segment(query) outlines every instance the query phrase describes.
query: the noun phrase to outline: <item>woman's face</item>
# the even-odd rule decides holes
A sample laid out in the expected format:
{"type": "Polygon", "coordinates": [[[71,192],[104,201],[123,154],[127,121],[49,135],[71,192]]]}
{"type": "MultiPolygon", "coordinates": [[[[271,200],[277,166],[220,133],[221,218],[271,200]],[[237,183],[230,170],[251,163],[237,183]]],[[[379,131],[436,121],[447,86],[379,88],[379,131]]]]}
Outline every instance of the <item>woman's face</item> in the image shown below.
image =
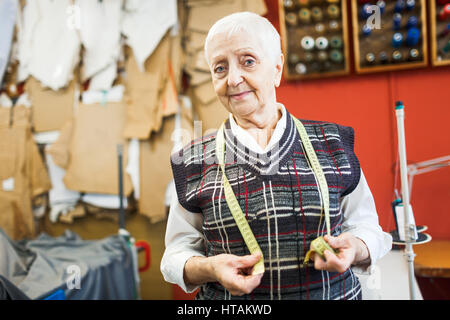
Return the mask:
{"type": "Polygon", "coordinates": [[[228,38],[226,33],[220,33],[215,35],[210,41],[207,54],[210,64],[214,88],[217,95],[222,103],[232,114],[243,117],[251,114],[254,112],[261,112],[261,109],[267,107],[275,107],[276,102],[275,89],[280,83],[284,56],[280,55],[279,61],[275,64],[266,53],[258,40],[255,36],[251,36],[245,32],[241,32],[235,34],[228,38]]]}

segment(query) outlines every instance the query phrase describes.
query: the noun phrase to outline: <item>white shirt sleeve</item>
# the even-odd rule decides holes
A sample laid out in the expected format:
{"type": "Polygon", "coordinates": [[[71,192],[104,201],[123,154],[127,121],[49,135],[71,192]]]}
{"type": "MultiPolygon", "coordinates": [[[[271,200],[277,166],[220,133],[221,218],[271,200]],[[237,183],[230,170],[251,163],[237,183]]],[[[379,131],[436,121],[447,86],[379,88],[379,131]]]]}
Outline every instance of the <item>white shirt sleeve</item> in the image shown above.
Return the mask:
{"type": "Polygon", "coordinates": [[[381,258],[391,250],[392,246],[392,236],[382,230],[379,222],[374,199],[361,168],[361,175],[360,180],[356,188],[349,194],[342,198],[341,203],[341,209],[344,216],[344,221],[342,227],[342,232],[348,232],[360,239],[366,244],[369,251],[370,259],[370,265],[356,265],[351,268],[358,273],[366,274],[371,272],[371,267],[375,264],[377,260],[381,258]]]}
{"type": "MultiPolygon", "coordinates": [[[[160,268],[165,280],[168,282],[176,284],[182,288],[185,292],[190,293],[196,290],[200,286],[186,285],[184,279],[184,267],[187,260],[194,256],[205,256],[205,240],[201,230],[203,219],[202,214],[190,212],[180,205],[177,195],[173,196],[171,202],[165,237],[165,242],[166,248],[162,259],[160,268]]],[[[175,186],[173,184],[173,194],[176,195],[175,186]]]]}

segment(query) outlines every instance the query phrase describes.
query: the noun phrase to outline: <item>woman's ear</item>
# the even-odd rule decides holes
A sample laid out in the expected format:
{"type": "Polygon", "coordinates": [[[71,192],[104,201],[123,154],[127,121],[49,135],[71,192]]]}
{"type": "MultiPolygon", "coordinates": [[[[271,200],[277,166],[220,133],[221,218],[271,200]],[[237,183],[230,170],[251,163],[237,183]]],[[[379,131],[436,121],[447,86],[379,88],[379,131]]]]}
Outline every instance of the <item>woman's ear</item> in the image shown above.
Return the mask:
{"type": "Polygon", "coordinates": [[[280,54],[279,58],[275,66],[276,71],[275,72],[275,76],[274,83],[275,87],[279,87],[280,84],[283,71],[284,61],[284,55],[282,54],[280,54]]]}

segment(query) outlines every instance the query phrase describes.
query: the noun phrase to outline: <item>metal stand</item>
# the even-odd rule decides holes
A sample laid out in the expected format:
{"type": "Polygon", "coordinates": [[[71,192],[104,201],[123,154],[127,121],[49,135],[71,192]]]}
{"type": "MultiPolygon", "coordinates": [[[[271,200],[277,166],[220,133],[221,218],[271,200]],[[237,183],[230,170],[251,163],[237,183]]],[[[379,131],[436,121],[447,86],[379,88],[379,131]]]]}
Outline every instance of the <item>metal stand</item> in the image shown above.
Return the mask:
{"type": "Polygon", "coordinates": [[[126,230],[125,227],[125,213],[123,203],[123,164],[122,166],[123,158],[123,145],[119,144],[118,146],[117,144],[118,163],[119,185],[119,201],[120,205],[119,210],[119,232],[120,234],[120,230],[126,230]]]}
{"type": "Polygon", "coordinates": [[[415,163],[408,165],[409,187],[409,195],[411,196],[413,180],[414,176],[420,174],[440,169],[445,167],[450,166],[450,155],[445,156],[429,160],[415,163]]]}
{"type": "Polygon", "coordinates": [[[397,119],[398,139],[398,146],[400,162],[401,181],[402,191],[402,200],[404,208],[405,234],[405,256],[407,260],[408,266],[410,297],[411,300],[416,300],[415,287],[414,260],[415,256],[412,243],[415,242],[413,229],[414,231],[415,227],[410,220],[410,210],[409,206],[410,202],[409,196],[410,196],[408,185],[408,176],[406,156],[405,134],[404,129],[404,107],[401,101],[396,102],[395,110],[397,119]]]}

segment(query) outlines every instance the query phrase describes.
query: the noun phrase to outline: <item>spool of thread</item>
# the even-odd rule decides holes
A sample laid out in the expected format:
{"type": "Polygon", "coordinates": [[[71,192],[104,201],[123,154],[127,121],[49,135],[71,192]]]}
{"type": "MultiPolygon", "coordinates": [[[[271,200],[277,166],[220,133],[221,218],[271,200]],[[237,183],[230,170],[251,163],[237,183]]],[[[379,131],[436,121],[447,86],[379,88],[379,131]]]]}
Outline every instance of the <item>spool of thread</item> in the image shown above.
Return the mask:
{"type": "Polygon", "coordinates": [[[329,18],[334,19],[335,19],[339,18],[340,14],[340,10],[338,6],[334,4],[328,6],[327,11],[329,18]]]}
{"type": "Polygon", "coordinates": [[[288,13],[287,13],[285,17],[286,19],[287,24],[291,26],[296,26],[297,24],[297,15],[295,13],[291,12],[290,12],[288,13]]]}
{"type": "Polygon", "coordinates": [[[315,31],[320,34],[324,33],[326,28],[325,29],[325,25],[322,23],[317,23],[315,26],[315,31]]]}
{"type": "Polygon", "coordinates": [[[326,50],[328,47],[328,39],[324,37],[318,37],[315,41],[315,45],[318,50],[326,50]]]}
{"type": "Polygon", "coordinates": [[[402,12],[405,8],[405,1],[403,0],[397,0],[396,4],[395,2],[394,12],[398,13],[402,12]]]}
{"type": "Polygon", "coordinates": [[[311,15],[313,19],[315,22],[319,22],[323,20],[323,13],[321,8],[316,6],[311,9],[311,15]]]}
{"type": "Polygon", "coordinates": [[[362,31],[363,35],[367,37],[368,36],[371,34],[372,30],[372,29],[369,25],[365,24],[362,29],[362,31]]]}
{"type": "Polygon", "coordinates": [[[401,47],[403,42],[403,35],[400,33],[396,33],[393,35],[392,42],[392,47],[397,49],[401,47]]]}
{"type": "Polygon", "coordinates": [[[299,62],[300,60],[300,58],[298,54],[296,53],[291,53],[293,54],[289,54],[289,61],[291,64],[295,64],[299,62]]]}
{"type": "Polygon", "coordinates": [[[360,14],[362,19],[368,19],[372,13],[371,6],[371,5],[367,3],[362,6],[361,12],[360,14]]]}
{"type": "Polygon", "coordinates": [[[305,24],[309,23],[311,20],[311,14],[309,9],[305,8],[304,8],[300,10],[298,15],[301,22],[305,24]]]}
{"type": "Polygon", "coordinates": [[[296,73],[301,74],[306,74],[307,70],[307,69],[306,65],[302,63],[298,63],[297,65],[296,63],[295,69],[296,73]]]}
{"type": "Polygon", "coordinates": [[[400,62],[402,59],[402,54],[399,50],[395,50],[392,55],[394,62],[400,62]]]}
{"type": "Polygon", "coordinates": [[[382,0],[378,0],[380,1],[377,1],[376,5],[380,8],[380,13],[383,14],[385,10],[386,6],[386,2],[382,0]]]}
{"type": "Polygon", "coordinates": [[[320,51],[319,53],[318,51],[317,57],[318,61],[323,62],[327,60],[328,60],[328,53],[325,51],[320,51]]]}
{"type": "Polygon", "coordinates": [[[306,36],[301,39],[301,45],[304,50],[309,51],[313,49],[314,49],[314,39],[310,36],[306,36]]]}
{"type": "Polygon", "coordinates": [[[393,17],[393,29],[395,30],[399,30],[401,28],[401,24],[402,16],[400,13],[395,13],[393,17]]]}
{"type": "Polygon", "coordinates": [[[406,3],[406,10],[411,11],[415,8],[415,0],[407,0],[406,3]]]}
{"type": "Polygon", "coordinates": [[[374,64],[376,59],[375,54],[371,53],[367,53],[365,57],[366,62],[369,64],[374,64]]]}
{"type": "Polygon", "coordinates": [[[342,53],[338,50],[336,49],[334,49],[330,51],[330,60],[336,63],[341,63],[343,61],[343,57],[342,53]]]}
{"type": "Polygon", "coordinates": [[[411,49],[409,52],[409,59],[412,60],[416,60],[419,56],[419,52],[418,50],[414,48],[415,49],[411,49]]]}
{"type": "Polygon", "coordinates": [[[450,51],[450,40],[442,47],[441,52],[444,54],[448,54],[450,51]]]}
{"type": "Polygon", "coordinates": [[[309,52],[306,52],[304,56],[304,61],[308,63],[312,62],[313,60],[314,62],[314,57],[313,53],[309,52]]]}
{"type": "Polygon", "coordinates": [[[295,5],[293,0],[284,0],[283,3],[284,7],[287,9],[293,9],[295,5]]]}
{"type": "Polygon", "coordinates": [[[413,28],[417,27],[418,23],[418,18],[415,16],[410,16],[408,19],[407,26],[408,30],[409,28],[413,28]]]}
{"type": "Polygon", "coordinates": [[[379,53],[379,60],[381,64],[384,64],[388,62],[388,54],[384,51],[383,51],[379,53]]]}
{"type": "Polygon", "coordinates": [[[343,44],[343,42],[342,37],[338,36],[333,36],[330,40],[330,47],[334,49],[338,49],[342,48],[343,44]]]}
{"type": "Polygon", "coordinates": [[[408,46],[413,47],[411,46],[415,46],[418,44],[420,36],[420,32],[419,29],[415,28],[410,28],[407,33],[406,42],[408,46]]]}
{"type": "Polygon", "coordinates": [[[443,7],[439,13],[439,20],[443,21],[447,20],[450,16],[450,2],[443,7]]]}
{"type": "Polygon", "coordinates": [[[329,23],[329,30],[331,31],[335,31],[339,30],[340,26],[339,22],[335,20],[331,20],[329,23]]]}

